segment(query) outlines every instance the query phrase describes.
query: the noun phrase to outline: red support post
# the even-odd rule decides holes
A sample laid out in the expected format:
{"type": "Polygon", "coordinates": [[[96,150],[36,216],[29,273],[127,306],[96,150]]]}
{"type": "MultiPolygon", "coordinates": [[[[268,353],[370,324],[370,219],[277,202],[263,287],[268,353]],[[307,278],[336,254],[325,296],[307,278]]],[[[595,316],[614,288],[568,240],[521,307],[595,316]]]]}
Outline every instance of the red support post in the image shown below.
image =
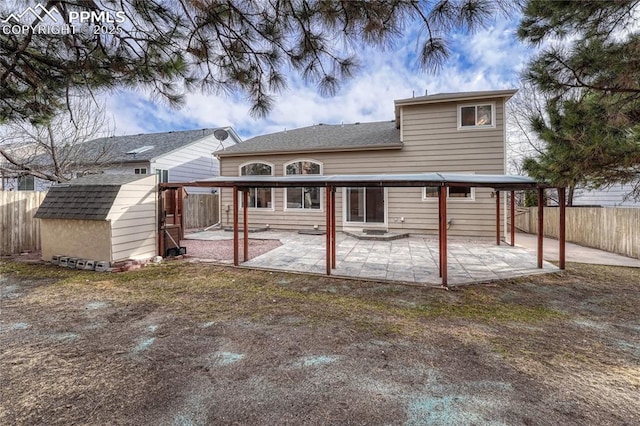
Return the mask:
{"type": "Polygon", "coordinates": [[[565,259],[566,255],[565,251],[566,241],[566,205],[565,188],[558,188],[559,214],[559,268],[563,271],[565,268],[565,259]]]}
{"type": "Polygon", "coordinates": [[[439,220],[440,224],[439,229],[439,242],[440,264],[440,275],[442,279],[442,284],[445,289],[448,285],[447,280],[447,205],[447,187],[439,187],[439,220]]]}
{"type": "Polygon", "coordinates": [[[543,250],[544,228],[544,188],[538,188],[538,231],[537,238],[537,260],[538,268],[542,269],[543,265],[543,250]]]}
{"type": "Polygon", "coordinates": [[[244,188],[243,193],[243,254],[244,262],[249,261],[249,241],[248,237],[249,233],[248,224],[248,214],[249,194],[249,190],[246,188],[244,188]]]}
{"type": "Polygon", "coordinates": [[[438,266],[439,270],[439,277],[442,277],[442,247],[440,242],[442,238],[442,211],[441,204],[442,202],[441,197],[441,193],[444,189],[442,187],[438,187],[437,198],[438,196],[438,232],[439,254],[438,266]]]}
{"type": "Polygon", "coordinates": [[[326,274],[331,276],[332,243],[331,220],[331,200],[330,187],[326,185],[325,194],[326,223],[326,274]]]}
{"type": "Polygon", "coordinates": [[[501,209],[500,206],[500,191],[496,190],[495,192],[496,204],[496,244],[499,245],[501,244],[500,218],[501,209]]]}
{"type": "Polygon", "coordinates": [[[510,201],[510,217],[511,221],[510,228],[510,237],[511,241],[510,242],[512,247],[515,246],[515,191],[511,191],[510,196],[511,196],[510,201]]]}
{"type": "Polygon", "coordinates": [[[336,193],[335,187],[331,187],[331,210],[332,226],[331,224],[332,232],[332,268],[336,269],[336,214],[335,191],[336,193]]]}
{"type": "Polygon", "coordinates": [[[234,247],[234,267],[239,265],[238,232],[238,189],[235,185],[233,188],[233,231],[234,237],[233,241],[234,247]]]}
{"type": "Polygon", "coordinates": [[[177,220],[178,220],[178,193],[178,189],[173,188],[175,189],[172,189],[173,201],[173,212],[172,210],[173,216],[173,223],[174,225],[178,224],[177,220]]]}

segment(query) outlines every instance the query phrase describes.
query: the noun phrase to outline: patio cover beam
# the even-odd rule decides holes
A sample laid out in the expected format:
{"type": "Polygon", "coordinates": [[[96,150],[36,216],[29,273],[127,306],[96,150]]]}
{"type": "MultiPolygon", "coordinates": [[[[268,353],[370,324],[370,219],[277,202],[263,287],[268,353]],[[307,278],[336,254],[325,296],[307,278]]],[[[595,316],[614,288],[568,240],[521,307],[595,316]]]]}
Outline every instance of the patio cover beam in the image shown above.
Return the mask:
{"type": "Polygon", "coordinates": [[[565,257],[566,235],[565,233],[566,229],[566,204],[565,189],[566,188],[562,187],[557,189],[558,193],[559,209],[559,268],[563,271],[565,268],[565,257]]]}
{"type": "Polygon", "coordinates": [[[233,237],[234,259],[234,266],[239,266],[238,239],[238,219],[239,221],[238,214],[238,187],[234,185],[233,190],[233,237]]]}
{"type": "Polygon", "coordinates": [[[439,234],[438,238],[439,242],[439,260],[440,276],[442,280],[442,286],[446,288],[448,287],[447,266],[447,187],[439,187],[438,190],[439,225],[439,234]]]}
{"type": "Polygon", "coordinates": [[[543,251],[544,229],[544,189],[539,187],[538,192],[538,222],[537,245],[537,263],[538,268],[543,269],[543,251]]]}
{"type": "Polygon", "coordinates": [[[249,192],[248,188],[242,188],[243,198],[243,262],[249,261],[249,240],[248,235],[249,231],[248,226],[248,210],[249,192]]]}
{"type": "Polygon", "coordinates": [[[283,176],[246,176],[218,177],[200,181],[180,183],[161,183],[160,188],[167,188],[184,186],[203,187],[228,187],[239,186],[269,188],[303,187],[410,187],[433,186],[463,187],[467,186],[493,188],[497,190],[516,190],[535,189],[539,187],[551,187],[545,183],[537,182],[530,178],[522,176],[500,175],[470,175],[451,173],[420,173],[416,174],[337,175],[305,175],[283,176]]]}
{"type": "Polygon", "coordinates": [[[501,208],[500,207],[500,192],[498,189],[496,192],[495,190],[496,206],[496,244],[499,246],[501,243],[500,219],[501,208]]]}
{"type": "Polygon", "coordinates": [[[330,191],[331,189],[328,185],[325,190],[325,210],[326,222],[325,226],[326,232],[325,246],[326,256],[326,273],[329,277],[331,274],[332,247],[332,231],[331,229],[332,225],[331,212],[332,208],[331,201],[331,196],[330,191]]]}
{"type": "Polygon", "coordinates": [[[332,268],[336,269],[336,208],[335,195],[336,191],[335,187],[331,187],[331,221],[332,243],[332,268]]]}
{"type": "Polygon", "coordinates": [[[515,246],[515,191],[512,190],[510,193],[510,221],[511,219],[510,228],[510,236],[511,240],[510,243],[512,247],[515,246]]]}

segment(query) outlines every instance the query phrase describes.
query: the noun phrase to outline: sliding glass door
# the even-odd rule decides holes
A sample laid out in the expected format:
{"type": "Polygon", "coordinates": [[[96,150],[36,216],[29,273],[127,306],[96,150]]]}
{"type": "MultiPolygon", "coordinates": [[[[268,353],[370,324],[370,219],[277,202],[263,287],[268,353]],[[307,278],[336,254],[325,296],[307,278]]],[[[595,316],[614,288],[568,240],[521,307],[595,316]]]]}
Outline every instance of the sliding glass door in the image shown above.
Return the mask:
{"type": "Polygon", "coordinates": [[[346,188],[346,222],[359,223],[369,223],[376,224],[385,223],[385,193],[384,188],[375,187],[346,188]]]}

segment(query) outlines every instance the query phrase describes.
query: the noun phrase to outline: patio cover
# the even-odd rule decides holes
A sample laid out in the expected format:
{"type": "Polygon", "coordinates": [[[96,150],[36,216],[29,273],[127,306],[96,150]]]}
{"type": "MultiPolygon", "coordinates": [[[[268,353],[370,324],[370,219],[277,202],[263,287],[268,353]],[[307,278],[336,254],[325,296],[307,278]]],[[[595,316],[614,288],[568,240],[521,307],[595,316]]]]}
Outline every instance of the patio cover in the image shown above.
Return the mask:
{"type": "Polygon", "coordinates": [[[357,186],[374,187],[378,186],[385,187],[446,186],[461,186],[488,187],[500,190],[519,190],[551,187],[550,185],[536,181],[526,176],[508,175],[486,175],[476,174],[442,173],[435,172],[433,173],[401,174],[319,175],[262,176],[223,176],[187,183],[168,183],[160,185],[166,188],[189,186],[228,187],[263,187],[267,188],[304,186],[311,187],[342,187],[357,186]]]}
{"type": "MultiPolygon", "coordinates": [[[[158,190],[171,190],[184,187],[233,187],[234,245],[234,265],[239,266],[238,207],[238,192],[243,192],[244,242],[244,261],[248,260],[248,189],[257,187],[268,188],[291,187],[326,187],[326,229],[327,275],[331,275],[331,271],[335,266],[336,250],[335,187],[420,187],[425,186],[438,187],[440,274],[443,286],[447,288],[447,187],[457,187],[464,186],[492,188],[496,190],[496,241],[500,246],[500,191],[511,191],[511,245],[514,245],[514,192],[518,190],[538,190],[538,267],[542,269],[544,224],[543,211],[544,189],[554,187],[544,182],[538,182],[526,176],[510,175],[469,174],[431,172],[431,173],[397,174],[325,175],[253,176],[221,176],[199,181],[180,183],[161,183],[158,190]]],[[[565,269],[565,188],[557,188],[560,208],[559,235],[560,269],[565,269]]]]}

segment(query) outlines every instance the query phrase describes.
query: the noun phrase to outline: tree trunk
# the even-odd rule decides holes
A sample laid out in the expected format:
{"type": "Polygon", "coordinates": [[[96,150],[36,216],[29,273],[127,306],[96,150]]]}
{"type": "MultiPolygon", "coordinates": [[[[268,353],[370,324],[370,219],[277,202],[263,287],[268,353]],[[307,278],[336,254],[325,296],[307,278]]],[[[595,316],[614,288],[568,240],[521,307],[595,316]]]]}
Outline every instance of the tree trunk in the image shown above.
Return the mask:
{"type": "Polygon", "coordinates": [[[567,205],[568,207],[572,207],[573,205],[573,200],[575,188],[575,186],[571,186],[568,188],[567,201],[567,205]]]}

